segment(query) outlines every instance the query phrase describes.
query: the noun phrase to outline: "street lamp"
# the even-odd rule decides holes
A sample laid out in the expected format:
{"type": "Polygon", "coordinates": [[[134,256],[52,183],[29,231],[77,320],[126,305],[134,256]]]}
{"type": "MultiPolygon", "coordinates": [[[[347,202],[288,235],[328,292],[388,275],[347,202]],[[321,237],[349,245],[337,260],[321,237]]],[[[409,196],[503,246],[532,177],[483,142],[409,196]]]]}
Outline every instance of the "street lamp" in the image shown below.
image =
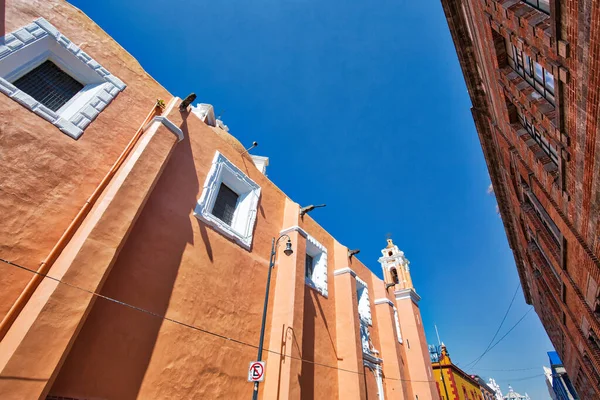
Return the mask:
{"type": "MultiPolygon", "coordinates": [[[[287,237],[286,247],[284,251],[285,256],[290,256],[293,252],[291,240],[287,234],[283,234],[276,239],[272,238],[272,248],[270,256],[270,261],[267,279],[266,290],[262,319],[258,351],[257,361],[262,361],[262,354],[266,321],[267,310],[270,285],[271,273],[274,266],[276,253],[276,249],[280,241],[283,237],[287,237]]],[[[258,400],[258,392],[259,382],[254,382],[253,400],[258,400]]]]}

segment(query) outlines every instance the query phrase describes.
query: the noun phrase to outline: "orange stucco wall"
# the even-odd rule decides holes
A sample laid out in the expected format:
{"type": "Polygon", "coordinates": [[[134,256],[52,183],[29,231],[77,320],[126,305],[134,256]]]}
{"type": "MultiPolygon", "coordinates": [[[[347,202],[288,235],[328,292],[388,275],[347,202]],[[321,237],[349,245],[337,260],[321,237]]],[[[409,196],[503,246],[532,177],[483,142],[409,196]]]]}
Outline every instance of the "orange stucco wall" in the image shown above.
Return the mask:
{"type": "MultiPolygon", "coordinates": [[[[36,270],[131,138],[158,98],[170,99],[170,94],[142,70],[138,62],[119,46],[83,13],[62,1],[45,1],[7,0],[5,6],[5,20],[6,32],[10,32],[32,22],[34,18],[43,17],[52,22],[67,36],[128,85],[86,130],[80,140],[75,140],[62,133],[58,129],[5,95],[0,95],[0,178],[0,208],[1,212],[0,237],[0,255],[4,258],[36,270]]],[[[0,318],[4,316],[31,277],[30,273],[0,264],[0,318]]]]}
{"type": "MultiPolygon", "coordinates": [[[[181,142],[163,125],[154,122],[147,130],[50,270],[50,274],[78,287],[45,280],[37,289],[0,344],[0,391],[5,399],[43,398],[48,394],[73,398],[142,399],[179,398],[243,398],[251,396],[252,385],[246,381],[248,364],[256,355],[272,239],[290,227],[294,254],[288,258],[279,250],[272,276],[263,359],[267,362],[267,380],[260,386],[262,399],[377,399],[379,390],[374,372],[364,366],[358,324],[356,276],[368,284],[373,324],[369,328],[373,347],[381,352],[384,392],[388,398],[411,399],[417,391],[421,400],[437,398],[411,382],[426,377],[427,351],[408,355],[405,343],[398,343],[392,307],[397,304],[403,331],[420,350],[427,348],[422,328],[411,328],[419,309],[407,303],[401,306],[378,278],[309,215],[298,218],[299,207],[258,170],[233,135],[207,125],[188,111],[180,112],[176,101],[140,67],[137,62],[87,17],[63,1],[14,1],[7,2],[7,31],[15,30],[41,15],[128,85],[85,131],[79,140],[70,139],[55,127],[0,93],[0,150],[9,162],[0,164],[0,208],[4,223],[0,225],[0,257],[36,269],[139,127],[157,98],[164,98],[170,105],[163,115],[184,133],[181,142]],[[217,149],[262,188],[251,249],[246,250],[194,216],[195,207],[217,149]],[[304,284],[305,233],[311,236],[328,249],[328,295],[324,295],[304,284]],[[351,272],[336,276],[336,272],[350,267],[351,272]],[[35,381],[20,379],[35,376],[35,381]]],[[[0,261],[0,316],[7,312],[32,275],[0,261]]]]}
{"type": "MultiPolygon", "coordinates": [[[[335,398],[338,391],[337,371],[332,368],[323,367],[317,364],[336,366],[337,358],[335,342],[336,333],[335,318],[335,289],[330,286],[327,298],[309,286],[305,285],[303,331],[302,358],[319,364],[307,362],[303,363],[300,379],[302,389],[301,398],[335,398]]],[[[333,249],[334,239],[319,225],[306,214],[299,222],[301,227],[328,249],[333,249]]],[[[332,276],[336,266],[333,251],[328,251],[328,275],[332,276]]]]}

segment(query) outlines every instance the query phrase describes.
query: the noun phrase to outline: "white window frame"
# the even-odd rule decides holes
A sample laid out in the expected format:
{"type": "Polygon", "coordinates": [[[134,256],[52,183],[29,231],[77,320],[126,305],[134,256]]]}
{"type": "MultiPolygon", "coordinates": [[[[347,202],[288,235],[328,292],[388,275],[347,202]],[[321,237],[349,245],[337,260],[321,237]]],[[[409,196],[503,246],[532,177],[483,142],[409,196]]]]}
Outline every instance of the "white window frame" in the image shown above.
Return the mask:
{"type": "Polygon", "coordinates": [[[399,343],[403,343],[403,342],[400,325],[399,320],[399,314],[397,309],[394,305],[393,307],[394,315],[394,320],[396,328],[397,338],[397,339],[399,343]]]}
{"type": "Polygon", "coordinates": [[[372,326],[372,317],[370,303],[370,298],[366,282],[356,276],[356,288],[358,304],[358,308],[361,342],[363,351],[363,355],[372,356],[379,353],[372,347],[371,337],[369,330],[369,326],[372,326]]]}
{"type": "Polygon", "coordinates": [[[357,287],[358,305],[358,310],[360,319],[370,326],[372,326],[372,318],[370,302],[370,298],[367,284],[363,280],[356,276],[357,287]]]}
{"type": "Polygon", "coordinates": [[[201,196],[195,208],[194,215],[227,237],[232,239],[245,249],[250,250],[252,244],[253,236],[261,190],[260,186],[252,180],[222,154],[216,151],[211,168],[206,178],[201,196]],[[213,215],[212,211],[222,183],[239,195],[231,226],[222,221],[213,215]]]}
{"type": "Polygon", "coordinates": [[[0,91],[56,126],[63,132],[74,139],[78,139],[86,128],[98,115],[127,85],[113,75],[67,38],[45,19],[39,18],[33,22],[3,37],[0,41],[0,91]],[[47,60],[52,62],[84,86],[80,91],[57,111],[53,111],[13,85],[15,81],[47,60]]]}
{"type": "Polygon", "coordinates": [[[305,283],[317,291],[325,297],[328,297],[328,272],[327,253],[327,249],[313,237],[307,234],[306,237],[306,254],[313,258],[313,268],[312,277],[305,276],[305,283]]]}

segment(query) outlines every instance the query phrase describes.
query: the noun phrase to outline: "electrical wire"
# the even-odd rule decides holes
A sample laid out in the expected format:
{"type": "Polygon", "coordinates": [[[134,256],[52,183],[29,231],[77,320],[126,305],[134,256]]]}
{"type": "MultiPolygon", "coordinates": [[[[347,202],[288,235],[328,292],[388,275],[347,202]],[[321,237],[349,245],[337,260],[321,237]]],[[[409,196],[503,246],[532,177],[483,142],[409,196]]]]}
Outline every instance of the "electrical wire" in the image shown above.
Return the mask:
{"type": "MultiPolygon", "coordinates": [[[[480,357],[480,360],[484,356],[495,347],[519,325],[524,319],[533,309],[533,307],[530,307],[522,317],[508,330],[504,336],[503,336],[480,357]]],[[[471,370],[475,367],[473,365],[472,367],[468,367],[469,370],[471,370]]]]}
{"type": "Polygon", "coordinates": [[[515,291],[508,307],[501,322],[489,343],[483,353],[477,358],[471,362],[465,365],[465,367],[470,369],[477,365],[478,363],[489,350],[497,336],[505,321],[513,304],[519,289],[521,286],[520,281],[515,291]]]}
{"type": "Polygon", "coordinates": [[[535,375],[527,377],[512,379],[505,379],[503,380],[509,382],[522,381],[537,378],[544,376],[546,375],[544,374],[537,374],[539,375],[535,375]]]}
{"type": "MultiPolygon", "coordinates": [[[[140,307],[129,304],[121,301],[95,292],[64,281],[46,274],[42,274],[34,270],[4,259],[0,257],[0,261],[23,270],[36,274],[72,288],[77,289],[102,299],[115,303],[166,321],[216,337],[256,349],[258,349],[258,346],[236,339],[232,338],[186,323],[158,314],[140,307]]],[[[323,367],[360,375],[365,375],[363,372],[350,370],[297,357],[280,353],[276,351],[267,349],[263,351],[276,355],[323,367]]],[[[386,377],[386,380],[409,382],[435,383],[435,380],[415,380],[386,377]]]]}
{"type": "Polygon", "coordinates": [[[481,371],[501,372],[506,372],[523,371],[527,371],[541,368],[539,366],[537,367],[526,368],[516,369],[492,369],[480,368],[476,368],[476,370],[481,371]]]}
{"type": "MultiPolygon", "coordinates": [[[[258,346],[233,338],[173,319],[131,304],[123,302],[118,300],[64,281],[46,274],[42,274],[35,270],[28,268],[7,260],[0,258],[1,261],[7,264],[43,277],[72,288],[79,290],[97,297],[132,309],[169,322],[203,333],[235,343],[256,349],[258,349],[258,346]]],[[[325,364],[314,361],[280,353],[276,351],[268,349],[263,350],[268,353],[319,366],[344,372],[352,373],[360,375],[364,375],[364,373],[359,371],[354,371],[325,364]]],[[[436,383],[436,380],[415,380],[386,377],[385,380],[407,382],[436,383]]],[[[532,309],[531,307],[526,314],[499,340],[490,349],[494,347],[516,327],[532,309]]],[[[544,374],[527,377],[511,379],[504,379],[507,381],[518,381],[536,378],[544,375],[544,374]]]]}
{"type": "Polygon", "coordinates": [[[507,331],[505,335],[500,338],[488,351],[489,352],[490,351],[500,343],[510,332],[516,328],[519,324],[533,309],[533,307],[530,307],[524,315],[507,331]]]}

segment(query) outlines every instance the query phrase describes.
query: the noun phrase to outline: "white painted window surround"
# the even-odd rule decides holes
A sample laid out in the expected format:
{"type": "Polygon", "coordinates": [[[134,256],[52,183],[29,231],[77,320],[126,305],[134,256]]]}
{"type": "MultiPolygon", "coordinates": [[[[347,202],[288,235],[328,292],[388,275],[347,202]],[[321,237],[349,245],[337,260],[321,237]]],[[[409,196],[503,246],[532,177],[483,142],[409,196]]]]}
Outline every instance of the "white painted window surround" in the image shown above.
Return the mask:
{"type": "Polygon", "coordinates": [[[64,133],[75,139],[80,137],[83,131],[126,85],[103,67],[62,34],[52,24],[40,17],[30,24],[0,38],[0,91],[56,126],[64,133]],[[15,87],[12,83],[47,60],[51,61],[83,85],[83,89],[56,112],[49,109],[29,95],[15,87]]]}
{"type": "Polygon", "coordinates": [[[363,352],[364,354],[371,355],[375,353],[372,347],[369,329],[369,326],[372,326],[372,320],[368,290],[367,284],[357,276],[356,278],[356,288],[358,300],[358,310],[360,326],[360,333],[363,352]]]}
{"type": "Polygon", "coordinates": [[[371,312],[370,301],[367,284],[362,280],[356,276],[357,285],[358,305],[358,310],[360,319],[372,327],[372,319],[371,312]]]}
{"type": "Polygon", "coordinates": [[[307,234],[306,237],[306,253],[313,258],[313,272],[311,277],[305,277],[305,283],[315,289],[324,296],[328,296],[328,287],[327,253],[327,249],[314,238],[307,234]]]}
{"type": "Polygon", "coordinates": [[[399,321],[398,311],[396,307],[394,306],[393,305],[394,315],[394,319],[396,328],[397,338],[399,343],[401,343],[403,342],[401,332],[399,321]]]}
{"type": "Polygon", "coordinates": [[[217,151],[214,157],[212,165],[205,181],[202,194],[195,208],[194,215],[224,235],[232,239],[247,250],[251,248],[261,188],[223,155],[217,151]],[[221,182],[239,195],[231,225],[226,224],[211,213],[221,186],[221,182]]]}
{"type": "Polygon", "coordinates": [[[394,320],[396,329],[396,333],[397,337],[399,343],[403,343],[400,326],[399,319],[398,311],[393,302],[390,300],[386,298],[382,298],[378,299],[375,299],[374,302],[375,305],[384,304],[388,305],[393,308],[394,316],[394,320]]]}

